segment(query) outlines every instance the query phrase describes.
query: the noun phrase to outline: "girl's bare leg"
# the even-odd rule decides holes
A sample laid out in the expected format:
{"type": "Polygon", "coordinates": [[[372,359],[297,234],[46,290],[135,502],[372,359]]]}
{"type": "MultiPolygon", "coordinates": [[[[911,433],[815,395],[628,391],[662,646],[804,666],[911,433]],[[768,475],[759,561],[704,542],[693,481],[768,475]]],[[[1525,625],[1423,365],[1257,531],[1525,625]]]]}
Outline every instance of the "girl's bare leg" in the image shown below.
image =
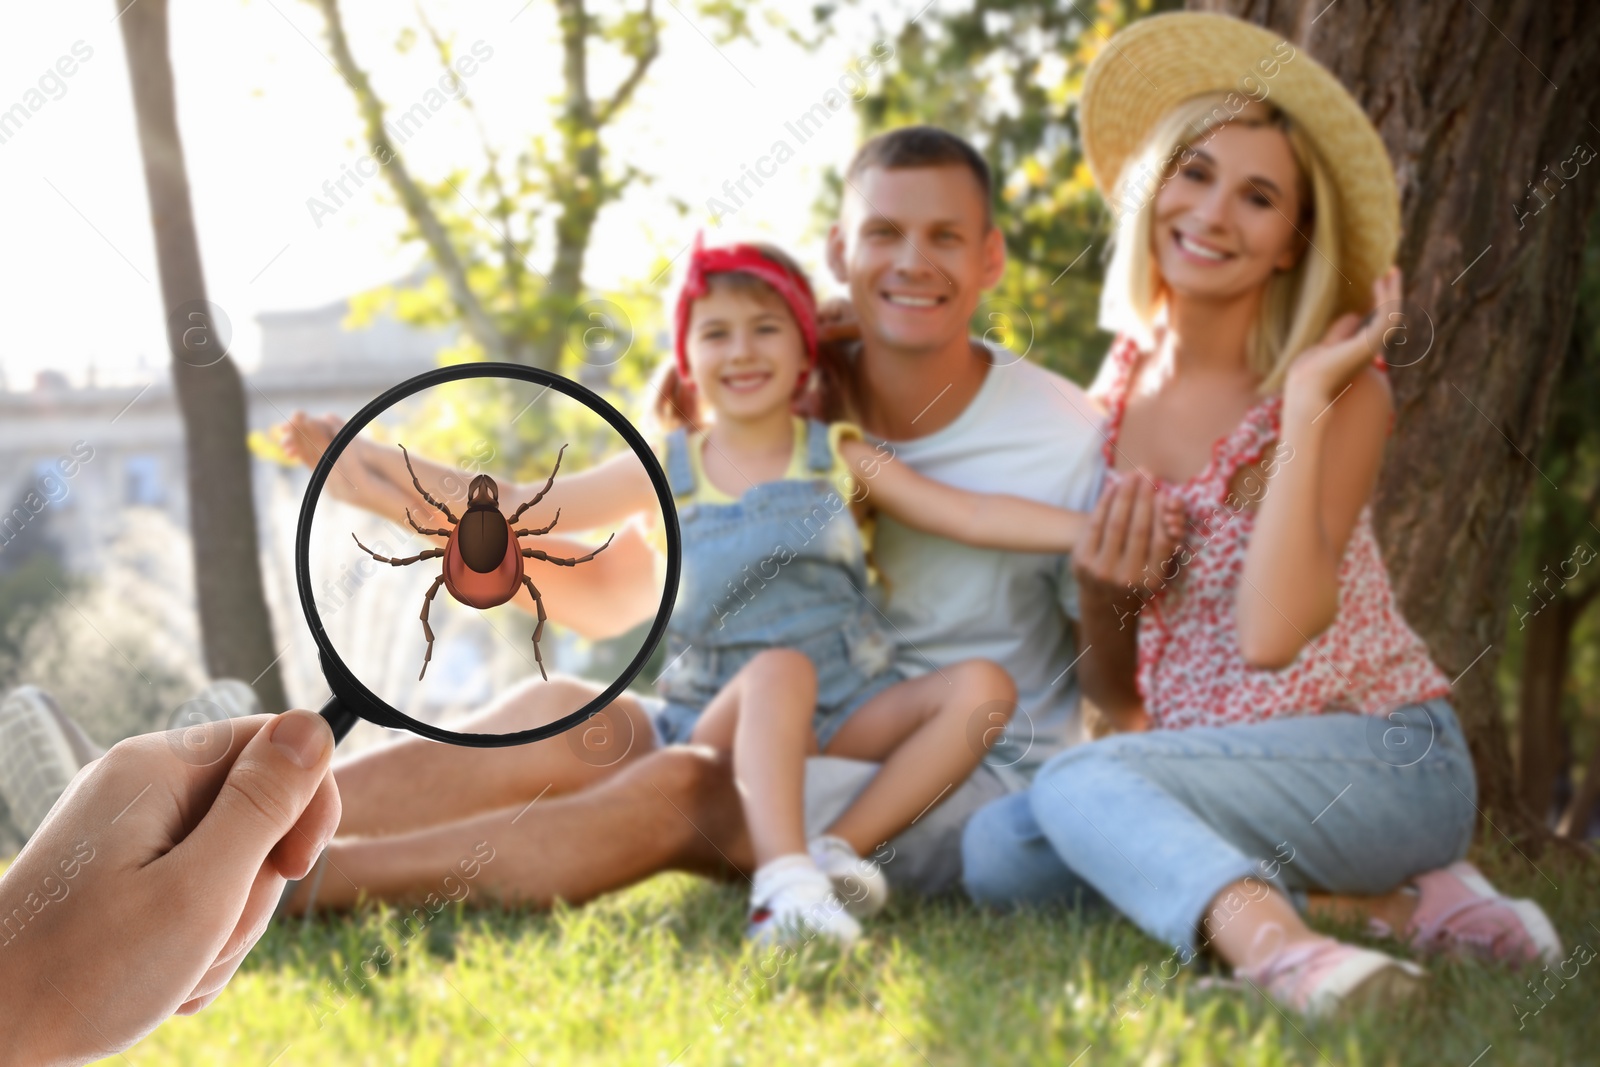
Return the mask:
{"type": "Polygon", "coordinates": [[[840,729],[825,750],[828,755],[883,761],[883,766],[862,793],[828,830],[851,845],[859,855],[866,855],[914,821],[928,807],[971,774],[1015,709],[1016,687],[1005,670],[988,660],[968,660],[890,687],[861,707],[840,729]]]}
{"type": "Polygon", "coordinates": [[[777,648],[758,654],[731,680],[704,711],[693,734],[693,742],[732,752],[735,783],[740,793],[758,868],[779,857],[807,851],[804,829],[803,781],[805,757],[817,751],[812,721],[818,687],[814,665],[802,652],[777,648]]]}
{"type": "MultiPolygon", "coordinates": [[[[509,805],[524,805],[538,796],[569,794],[599,782],[655,748],[653,729],[642,707],[632,696],[622,695],[588,722],[564,734],[534,744],[496,749],[461,748],[410,736],[372,747],[334,765],[334,773],[344,806],[339,829],[340,836],[368,836],[404,833],[453,821],[509,805]]],[[[462,732],[511,733],[549,722],[583,705],[602,688],[579,680],[558,677],[546,683],[534,677],[455,727],[462,732]]]]}

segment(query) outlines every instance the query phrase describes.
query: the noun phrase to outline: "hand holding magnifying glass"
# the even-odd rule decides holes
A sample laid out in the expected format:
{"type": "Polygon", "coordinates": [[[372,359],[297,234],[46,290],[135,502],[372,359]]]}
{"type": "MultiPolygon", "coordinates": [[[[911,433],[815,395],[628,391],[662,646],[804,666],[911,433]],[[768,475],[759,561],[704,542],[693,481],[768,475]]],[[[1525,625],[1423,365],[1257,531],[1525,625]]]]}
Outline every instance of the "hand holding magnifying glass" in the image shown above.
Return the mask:
{"type": "Polygon", "coordinates": [[[210,740],[223,748],[204,764],[183,758],[170,734],[147,734],[125,740],[82,770],[0,881],[0,912],[10,920],[0,960],[0,1058],[7,1064],[83,1064],[127,1049],[173,1013],[190,1014],[208,1005],[226,985],[266,926],[285,880],[304,876],[338,826],[341,805],[329,766],[334,742],[324,721],[308,711],[293,711],[277,716],[258,715],[209,726],[210,740]]]}

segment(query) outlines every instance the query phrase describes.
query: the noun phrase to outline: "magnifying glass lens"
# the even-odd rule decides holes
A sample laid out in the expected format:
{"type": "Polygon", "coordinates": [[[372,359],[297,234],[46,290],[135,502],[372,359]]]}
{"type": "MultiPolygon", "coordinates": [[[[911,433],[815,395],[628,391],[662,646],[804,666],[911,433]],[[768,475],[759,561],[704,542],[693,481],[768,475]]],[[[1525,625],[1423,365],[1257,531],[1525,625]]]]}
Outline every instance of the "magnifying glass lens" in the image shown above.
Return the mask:
{"type": "Polygon", "coordinates": [[[642,544],[658,546],[669,519],[653,493],[645,510],[631,515],[605,505],[596,487],[607,479],[650,481],[644,460],[615,425],[584,401],[541,383],[512,377],[482,376],[442,382],[399,398],[372,417],[335,457],[311,510],[307,562],[313,620],[321,625],[325,669],[343,672],[398,715],[447,730],[472,734],[517,733],[576,713],[604,688],[638,669],[652,621],[606,618],[603,606],[624,564],[640,604],[662,600],[663,568],[639,565],[642,544]],[[621,634],[591,641],[584,633],[621,634]]]}

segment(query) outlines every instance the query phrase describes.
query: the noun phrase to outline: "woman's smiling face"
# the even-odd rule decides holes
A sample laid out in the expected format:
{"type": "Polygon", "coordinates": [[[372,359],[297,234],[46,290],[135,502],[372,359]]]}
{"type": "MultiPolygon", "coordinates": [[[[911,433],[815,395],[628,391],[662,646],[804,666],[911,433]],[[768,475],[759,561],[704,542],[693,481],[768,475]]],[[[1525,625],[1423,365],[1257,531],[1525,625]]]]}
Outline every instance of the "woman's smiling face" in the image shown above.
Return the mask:
{"type": "Polygon", "coordinates": [[[686,346],[691,375],[703,402],[721,418],[747,420],[768,416],[776,409],[788,410],[806,360],[805,338],[783,300],[776,294],[756,288],[719,285],[713,277],[709,291],[692,303],[686,346]]]}
{"type": "Polygon", "coordinates": [[[1273,126],[1246,124],[1252,116],[1246,113],[1244,122],[1229,122],[1197,141],[1180,155],[1181,166],[1156,194],[1151,245],[1166,288],[1176,296],[1218,299],[1237,297],[1265,285],[1274,271],[1292,269],[1305,249],[1309,225],[1302,219],[1307,196],[1302,175],[1284,131],[1273,126]]]}

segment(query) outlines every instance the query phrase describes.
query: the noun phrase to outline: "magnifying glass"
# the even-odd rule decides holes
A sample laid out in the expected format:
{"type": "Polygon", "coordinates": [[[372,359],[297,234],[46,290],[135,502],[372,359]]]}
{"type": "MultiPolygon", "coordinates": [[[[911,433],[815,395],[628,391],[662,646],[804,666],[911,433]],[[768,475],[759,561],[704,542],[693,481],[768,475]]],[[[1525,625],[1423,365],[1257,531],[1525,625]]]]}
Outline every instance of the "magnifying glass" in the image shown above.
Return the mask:
{"type": "Polygon", "coordinates": [[[595,392],[556,373],[516,364],[486,362],[438,368],[401,382],[365,406],[338,431],[313,471],[300,509],[295,546],[296,587],[332,696],[320,711],[339,740],[360,720],[465,747],[502,747],[538,741],[573,728],[604,708],[638,676],[665,632],[678,587],[681,553],[677,517],[667,479],[651,448],[631,422],[595,392]],[[665,544],[666,561],[655,618],[623,638],[597,646],[564,627],[562,606],[581,598],[584,567],[595,567],[624,522],[640,522],[665,544]],[[655,510],[602,528],[581,529],[582,514],[559,513],[562,482],[604,464],[639,464],[655,489],[655,510]],[[546,721],[512,733],[457,732],[434,723],[449,712],[489,705],[520,687],[545,685],[552,665],[605,686],[588,701],[590,689],[552,688],[543,703],[546,721]],[[406,525],[350,505],[375,483],[405,496],[406,525]]]}

